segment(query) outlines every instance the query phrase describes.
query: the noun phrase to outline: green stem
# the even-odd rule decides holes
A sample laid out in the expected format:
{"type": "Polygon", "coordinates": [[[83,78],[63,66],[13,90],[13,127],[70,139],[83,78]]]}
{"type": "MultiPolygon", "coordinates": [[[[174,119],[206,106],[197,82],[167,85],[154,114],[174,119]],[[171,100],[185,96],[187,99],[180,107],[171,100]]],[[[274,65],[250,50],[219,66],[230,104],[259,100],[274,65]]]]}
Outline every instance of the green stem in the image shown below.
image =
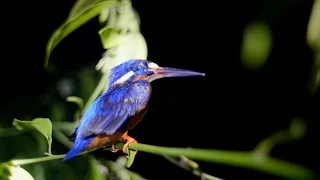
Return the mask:
{"type": "MultiPolygon", "coordinates": [[[[318,176],[314,172],[298,165],[270,157],[261,158],[257,157],[254,153],[250,152],[232,151],[219,150],[199,149],[191,148],[193,149],[185,148],[181,148],[161,147],[149,145],[141,144],[132,144],[129,146],[131,150],[132,149],[150,153],[160,155],[167,155],[172,157],[185,156],[193,160],[205,161],[214,163],[218,163],[227,165],[231,165],[244,168],[248,168],[261,171],[267,173],[274,175],[291,179],[314,179],[318,176]]],[[[121,144],[119,147],[121,148],[121,144]]]]}
{"type": "Polygon", "coordinates": [[[81,116],[85,111],[92,103],[100,94],[103,90],[106,84],[107,80],[107,75],[105,74],[103,74],[97,86],[92,94],[86,103],[83,109],[82,108],[81,116]]]}
{"type": "Polygon", "coordinates": [[[293,140],[293,138],[291,138],[289,133],[286,131],[280,131],[278,132],[272,134],[272,135],[265,139],[260,142],[253,151],[259,155],[264,156],[269,156],[270,153],[274,146],[281,143],[288,142],[291,140],[293,140]]]}
{"type": "MultiPolygon", "coordinates": [[[[185,148],[163,147],[156,146],[143,144],[130,144],[129,147],[132,150],[137,150],[149,153],[160,155],[166,155],[174,157],[184,156],[193,160],[196,160],[235,166],[243,168],[247,168],[261,171],[269,174],[286,178],[291,179],[301,179],[305,180],[318,178],[319,176],[312,171],[298,165],[270,157],[257,157],[255,153],[250,152],[234,151],[216,150],[189,148],[185,148]]],[[[53,155],[45,157],[29,159],[13,160],[10,162],[14,165],[23,165],[58,159],[64,158],[64,154],[62,155],[53,155]]],[[[115,147],[122,150],[124,143],[118,143],[115,147]]],[[[81,154],[88,153],[85,152],[81,154]]]]}
{"type": "Polygon", "coordinates": [[[48,154],[51,154],[52,144],[52,140],[48,141],[48,154]]]}
{"type": "Polygon", "coordinates": [[[24,165],[36,163],[47,161],[59,159],[61,159],[66,155],[64,154],[60,155],[51,155],[44,157],[37,158],[27,159],[21,159],[13,160],[12,159],[11,164],[16,166],[19,165],[24,165]]]}
{"type": "Polygon", "coordinates": [[[69,148],[71,148],[73,144],[59,129],[53,129],[53,137],[54,137],[61,143],[65,146],[69,148]]]}

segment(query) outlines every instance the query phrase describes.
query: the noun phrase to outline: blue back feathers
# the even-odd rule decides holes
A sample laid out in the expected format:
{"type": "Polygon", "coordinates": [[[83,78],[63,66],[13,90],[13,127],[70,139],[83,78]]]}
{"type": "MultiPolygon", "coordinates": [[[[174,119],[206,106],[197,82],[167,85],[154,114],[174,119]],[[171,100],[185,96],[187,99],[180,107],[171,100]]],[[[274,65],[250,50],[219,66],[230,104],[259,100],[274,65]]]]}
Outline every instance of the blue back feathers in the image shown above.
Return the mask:
{"type": "Polygon", "coordinates": [[[76,139],[76,140],[72,148],[66,155],[63,160],[64,161],[66,161],[85,151],[87,146],[90,145],[90,144],[94,138],[95,137],[88,137],[86,138],[80,139],[76,139]]]}

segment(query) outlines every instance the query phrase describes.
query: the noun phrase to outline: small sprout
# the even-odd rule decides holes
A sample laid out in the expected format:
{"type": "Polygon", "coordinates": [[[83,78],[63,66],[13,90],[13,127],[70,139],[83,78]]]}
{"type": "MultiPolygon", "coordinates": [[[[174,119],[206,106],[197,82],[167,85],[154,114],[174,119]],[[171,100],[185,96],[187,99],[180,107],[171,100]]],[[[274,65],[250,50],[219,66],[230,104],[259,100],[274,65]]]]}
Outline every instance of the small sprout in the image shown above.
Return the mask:
{"type": "Polygon", "coordinates": [[[83,100],[83,99],[79,97],[75,96],[70,96],[66,98],[66,101],[71,102],[72,102],[78,105],[79,109],[82,109],[83,107],[83,103],[84,105],[83,100]]]}

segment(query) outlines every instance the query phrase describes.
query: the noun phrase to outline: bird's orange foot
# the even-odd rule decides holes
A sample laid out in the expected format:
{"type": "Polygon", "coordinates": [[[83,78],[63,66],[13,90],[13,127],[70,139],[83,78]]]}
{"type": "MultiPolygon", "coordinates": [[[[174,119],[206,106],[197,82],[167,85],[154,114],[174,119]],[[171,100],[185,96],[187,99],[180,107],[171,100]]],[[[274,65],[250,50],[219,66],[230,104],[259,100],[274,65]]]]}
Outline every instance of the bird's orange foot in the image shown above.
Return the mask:
{"type": "Polygon", "coordinates": [[[119,150],[115,148],[115,141],[113,141],[111,149],[111,152],[115,153],[119,150]]]}
{"type": "MultiPolygon", "coordinates": [[[[123,149],[122,149],[125,154],[127,154],[127,149],[130,144],[134,143],[138,143],[135,139],[127,135],[127,133],[125,133],[122,138],[123,139],[121,140],[126,142],[124,146],[123,145],[123,149]]],[[[138,150],[135,150],[135,155],[137,154],[138,150]]]]}

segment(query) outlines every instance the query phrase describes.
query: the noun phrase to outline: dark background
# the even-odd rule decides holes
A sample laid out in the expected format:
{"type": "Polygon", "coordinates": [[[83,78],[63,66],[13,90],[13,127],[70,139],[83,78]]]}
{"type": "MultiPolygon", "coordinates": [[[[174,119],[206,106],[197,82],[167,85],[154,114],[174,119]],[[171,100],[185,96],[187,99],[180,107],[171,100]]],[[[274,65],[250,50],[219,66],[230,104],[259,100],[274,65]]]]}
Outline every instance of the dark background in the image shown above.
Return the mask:
{"type": "MultiPolygon", "coordinates": [[[[319,94],[311,95],[307,88],[307,80],[311,71],[313,53],[306,43],[306,31],[313,1],[294,0],[274,1],[212,1],[210,5],[205,1],[133,1],[133,5],[137,10],[141,19],[141,30],[148,44],[148,59],[162,66],[176,67],[205,72],[206,77],[168,78],[153,82],[153,94],[150,108],[144,119],[130,134],[141,143],[166,146],[223,149],[234,150],[252,150],[259,141],[276,131],[287,127],[295,116],[301,116],[307,121],[308,132],[304,139],[293,143],[276,146],[272,153],[275,157],[294,162],[319,170],[318,140],[319,94]],[[248,22],[255,19],[261,19],[266,21],[272,29],[274,45],[269,59],[263,68],[254,72],[248,70],[243,67],[239,58],[243,31],[248,22]]],[[[26,1],[13,2],[1,6],[9,12],[2,11],[1,34],[2,59],[1,64],[2,89],[1,98],[1,125],[10,126],[13,118],[21,118],[50,117],[50,106],[60,101],[67,110],[67,115],[74,113],[74,105],[66,102],[58,92],[57,85],[63,78],[71,79],[75,88],[70,95],[79,95],[82,90],[77,88],[81,82],[79,74],[85,67],[94,72],[94,67],[104,52],[97,32],[100,27],[96,18],[71,34],[53,51],[49,70],[43,69],[46,44],[52,32],[65,20],[74,1],[26,1]]],[[[148,179],[176,178],[199,179],[190,173],[174,166],[161,157],[155,155],[139,152],[132,169],[148,179]]],[[[224,179],[251,179],[272,178],[265,174],[233,167],[199,162],[203,171],[224,179]]],[[[65,153],[68,149],[54,141],[53,152],[65,153]]],[[[15,156],[13,151],[7,158],[15,156]]]]}

